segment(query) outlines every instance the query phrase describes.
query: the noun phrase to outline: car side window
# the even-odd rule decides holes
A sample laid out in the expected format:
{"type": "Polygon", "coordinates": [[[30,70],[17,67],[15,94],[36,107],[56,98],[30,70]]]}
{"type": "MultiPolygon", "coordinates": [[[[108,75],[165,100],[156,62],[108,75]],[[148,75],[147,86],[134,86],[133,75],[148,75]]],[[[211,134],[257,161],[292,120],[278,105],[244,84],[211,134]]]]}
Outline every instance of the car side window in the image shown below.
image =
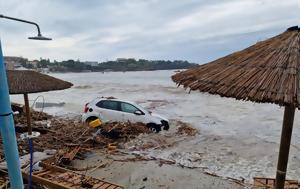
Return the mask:
{"type": "Polygon", "coordinates": [[[133,113],[137,111],[137,110],[141,111],[139,109],[134,106],[130,104],[121,102],[121,111],[129,113],[133,113]]]}
{"type": "Polygon", "coordinates": [[[119,111],[119,103],[120,102],[107,100],[103,100],[99,102],[95,105],[101,108],[113,110],[119,111]]]}

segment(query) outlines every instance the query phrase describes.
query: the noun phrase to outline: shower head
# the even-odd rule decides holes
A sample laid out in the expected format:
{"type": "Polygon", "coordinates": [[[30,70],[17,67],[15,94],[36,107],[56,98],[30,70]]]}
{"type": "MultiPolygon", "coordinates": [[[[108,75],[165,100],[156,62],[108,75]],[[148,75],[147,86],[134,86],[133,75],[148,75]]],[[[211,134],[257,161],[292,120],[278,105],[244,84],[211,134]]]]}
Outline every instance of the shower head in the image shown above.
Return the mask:
{"type": "Polygon", "coordinates": [[[40,34],[36,35],[38,36],[32,37],[28,37],[28,39],[35,40],[53,40],[50,38],[45,37],[40,34]]]}

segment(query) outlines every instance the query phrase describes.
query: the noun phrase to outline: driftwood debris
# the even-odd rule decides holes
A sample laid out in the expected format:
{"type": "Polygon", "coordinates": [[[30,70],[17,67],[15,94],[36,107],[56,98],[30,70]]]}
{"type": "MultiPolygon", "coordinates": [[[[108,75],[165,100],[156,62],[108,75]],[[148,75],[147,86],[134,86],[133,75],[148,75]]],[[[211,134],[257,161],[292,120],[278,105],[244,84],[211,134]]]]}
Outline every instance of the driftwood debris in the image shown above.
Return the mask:
{"type": "Polygon", "coordinates": [[[200,133],[199,132],[196,128],[194,128],[188,124],[183,122],[179,121],[180,126],[178,128],[176,133],[180,135],[183,135],[194,136],[200,133]]]}
{"type": "MultiPolygon", "coordinates": [[[[101,126],[101,132],[95,135],[98,129],[89,127],[78,120],[71,119],[57,118],[41,112],[32,111],[31,115],[32,117],[32,126],[33,130],[42,131],[40,136],[33,140],[34,147],[34,151],[43,151],[46,149],[54,149],[58,151],[55,157],[57,164],[61,162],[60,160],[70,161],[76,157],[82,156],[86,152],[90,152],[91,150],[104,149],[108,148],[108,145],[114,143],[116,147],[119,143],[123,143],[133,138],[142,133],[147,133],[152,132],[143,123],[132,123],[128,122],[124,123],[106,123],[101,126]]],[[[16,134],[18,139],[22,132],[25,132],[21,125],[26,125],[26,118],[24,114],[14,115],[15,125],[17,125],[16,134]]],[[[22,156],[29,153],[27,140],[18,140],[19,153],[22,156]]],[[[4,156],[2,147],[0,147],[0,158],[3,162],[4,156]]]]}
{"type": "Polygon", "coordinates": [[[65,153],[61,159],[61,162],[66,165],[70,164],[71,162],[79,151],[80,150],[80,146],[75,147],[74,149],[67,153],[65,153]]]}

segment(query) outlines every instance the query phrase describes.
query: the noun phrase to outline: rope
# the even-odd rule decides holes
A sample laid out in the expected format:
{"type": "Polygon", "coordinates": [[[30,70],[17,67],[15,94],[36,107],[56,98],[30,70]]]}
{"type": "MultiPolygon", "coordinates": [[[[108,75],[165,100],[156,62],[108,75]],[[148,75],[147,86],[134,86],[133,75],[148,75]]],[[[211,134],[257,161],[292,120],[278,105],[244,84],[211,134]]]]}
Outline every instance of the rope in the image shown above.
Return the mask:
{"type": "Polygon", "coordinates": [[[34,106],[39,98],[41,97],[43,101],[42,100],[43,103],[41,111],[39,111],[38,116],[39,118],[42,112],[43,114],[45,103],[45,99],[43,95],[40,95],[38,96],[34,99],[31,107],[32,110],[34,106]]]}
{"type": "Polygon", "coordinates": [[[31,107],[32,110],[37,100],[41,97],[43,101],[43,103],[42,110],[39,112],[43,112],[44,109],[45,99],[43,95],[40,95],[36,97],[35,100],[34,99],[31,107]]]}

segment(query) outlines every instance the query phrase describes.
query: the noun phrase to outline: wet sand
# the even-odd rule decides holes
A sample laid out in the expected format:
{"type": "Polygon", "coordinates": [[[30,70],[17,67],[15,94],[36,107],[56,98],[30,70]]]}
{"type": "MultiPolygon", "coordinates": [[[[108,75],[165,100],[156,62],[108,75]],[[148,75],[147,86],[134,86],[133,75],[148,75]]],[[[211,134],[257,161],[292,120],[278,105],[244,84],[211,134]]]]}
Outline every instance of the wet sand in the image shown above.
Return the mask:
{"type": "Polygon", "coordinates": [[[186,142],[195,140],[195,138],[199,137],[200,131],[194,130],[191,133],[191,125],[173,120],[170,121],[171,127],[169,131],[163,131],[159,133],[142,134],[124,144],[120,144],[117,151],[111,153],[105,150],[98,151],[89,155],[83,160],[74,160],[73,167],[79,170],[86,170],[82,173],[95,177],[100,178],[122,185],[127,189],[136,189],[149,188],[158,189],[160,188],[165,189],[169,188],[176,189],[188,188],[189,189],[214,189],[227,188],[238,189],[243,188],[248,184],[242,183],[238,184],[228,179],[212,175],[206,167],[198,166],[202,159],[201,154],[195,149],[193,153],[186,152],[184,148],[188,149],[190,145],[186,142]],[[177,132],[181,126],[189,127],[190,129],[177,132]],[[176,148],[176,152],[169,154],[176,148]],[[162,156],[165,152],[169,156],[162,156]]]}
{"type": "Polygon", "coordinates": [[[103,178],[108,181],[124,186],[127,189],[184,189],[182,188],[191,189],[240,189],[244,188],[242,185],[234,183],[233,181],[225,180],[219,177],[212,176],[204,173],[202,169],[198,168],[197,169],[183,168],[177,165],[170,165],[166,164],[160,165],[158,161],[138,161],[130,162],[114,161],[110,158],[118,158],[117,156],[108,158],[105,154],[97,154],[85,160],[76,160],[74,163],[74,167],[80,168],[84,168],[87,166],[94,166],[105,165],[105,167],[93,170],[93,168],[88,171],[82,173],[98,178],[103,178]]]}

